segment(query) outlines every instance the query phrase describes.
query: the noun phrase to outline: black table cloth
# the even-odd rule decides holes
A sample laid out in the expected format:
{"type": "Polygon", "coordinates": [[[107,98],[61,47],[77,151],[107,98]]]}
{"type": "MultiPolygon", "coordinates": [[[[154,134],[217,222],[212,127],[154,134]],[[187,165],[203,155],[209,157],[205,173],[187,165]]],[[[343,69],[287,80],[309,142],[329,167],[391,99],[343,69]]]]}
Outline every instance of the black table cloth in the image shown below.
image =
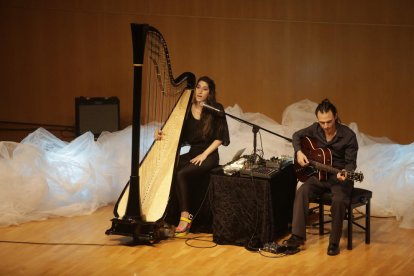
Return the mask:
{"type": "Polygon", "coordinates": [[[210,175],[209,199],[213,218],[213,223],[212,228],[214,241],[219,244],[231,244],[257,248],[262,246],[266,242],[272,241],[287,234],[292,220],[293,203],[295,195],[297,182],[293,167],[291,164],[284,168],[277,174],[270,179],[254,178],[235,176],[227,176],[221,173],[210,175]]]}

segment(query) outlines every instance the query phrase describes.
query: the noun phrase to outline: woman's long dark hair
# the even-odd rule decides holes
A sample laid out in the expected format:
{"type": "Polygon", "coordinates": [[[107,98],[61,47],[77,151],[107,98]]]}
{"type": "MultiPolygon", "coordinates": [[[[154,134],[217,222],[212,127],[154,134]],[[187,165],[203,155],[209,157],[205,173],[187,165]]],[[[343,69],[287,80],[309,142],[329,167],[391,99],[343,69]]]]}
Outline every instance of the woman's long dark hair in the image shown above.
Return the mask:
{"type": "MultiPolygon", "coordinates": [[[[203,108],[201,116],[201,121],[203,125],[202,131],[202,135],[205,139],[206,138],[210,135],[211,135],[213,127],[213,114],[210,112],[205,109],[207,108],[203,108]]],[[[214,81],[210,78],[206,76],[201,76],[197,81],[197,87],[200,81],[202,81],[206,82],[209,88],[209,94],[206,100],[206,104],[216,107],[216,90],[214,81]]],[[[193,103],[197,103],[196,102],[195,92],[193,98],[193,103]]]]}

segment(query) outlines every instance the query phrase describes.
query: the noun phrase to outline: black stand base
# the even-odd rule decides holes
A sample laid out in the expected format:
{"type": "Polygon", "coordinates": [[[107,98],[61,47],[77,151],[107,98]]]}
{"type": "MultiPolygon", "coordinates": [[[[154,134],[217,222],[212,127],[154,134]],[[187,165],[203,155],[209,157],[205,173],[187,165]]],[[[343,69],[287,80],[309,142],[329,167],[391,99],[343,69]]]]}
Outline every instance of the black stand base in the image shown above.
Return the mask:
{"type": "Polygon", "coordinates": [[[147,244],[154,244],[160,241],[174,236],[174,231],[173,226],[171,226],[162,221],[152,222],[144,222],[140,220],[130,219],[121,219],[115,218],[111,220],[112,222],[112,227],[105,232],[106,235],[119,235],[128,236],[133,238],[133,245],[147,244]]]}

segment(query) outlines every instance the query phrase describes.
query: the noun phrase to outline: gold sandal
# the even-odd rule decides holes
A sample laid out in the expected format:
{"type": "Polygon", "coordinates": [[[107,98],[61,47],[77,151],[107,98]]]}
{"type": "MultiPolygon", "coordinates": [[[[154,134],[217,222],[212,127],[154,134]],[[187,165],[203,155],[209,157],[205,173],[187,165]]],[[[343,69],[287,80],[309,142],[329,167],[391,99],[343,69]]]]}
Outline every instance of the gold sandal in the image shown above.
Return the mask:
{"type": "Polygon", "coordinates": [[[187,235],[189,232],[191,227],[192,221],[193,216],[190,214],[188,218],[184,217],[180,217],[180,221],[182,221],[187,222],[187,226],[183,229],[179,231],[176,230],[175,233],[175,237],[181,237],[187,235]]]}

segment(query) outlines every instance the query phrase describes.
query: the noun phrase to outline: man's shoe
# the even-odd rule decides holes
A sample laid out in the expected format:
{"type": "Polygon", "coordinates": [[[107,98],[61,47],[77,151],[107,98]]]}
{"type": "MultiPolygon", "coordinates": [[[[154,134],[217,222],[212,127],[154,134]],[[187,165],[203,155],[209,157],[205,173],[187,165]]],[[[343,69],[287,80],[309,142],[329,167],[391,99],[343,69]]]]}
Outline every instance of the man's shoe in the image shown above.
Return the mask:
{"type": "Polygon", "coordinates": [[[338,255],[340,252],[339,246],[338,244],[330,243],[329,242],[328,251],[327,249],[327,254],[331,256],[338,255]]]}
{"type": "Polygon", "coordinates": [[[304,238],[301,237],[296,235],[292,234],[289,239],[285,240],[284,243],[287,247],[292,248],[298,248],[299,246],[304,244],[304,238]]]}

